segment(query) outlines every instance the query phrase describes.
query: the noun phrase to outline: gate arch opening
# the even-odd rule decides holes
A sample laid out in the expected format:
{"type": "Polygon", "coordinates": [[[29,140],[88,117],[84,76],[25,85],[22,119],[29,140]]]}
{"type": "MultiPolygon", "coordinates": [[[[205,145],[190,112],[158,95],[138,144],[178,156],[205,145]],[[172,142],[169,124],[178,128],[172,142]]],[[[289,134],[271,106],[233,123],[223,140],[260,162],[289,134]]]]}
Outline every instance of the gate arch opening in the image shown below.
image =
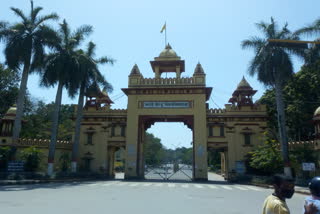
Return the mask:
{"type": "Polygon", "coordinates": [[[193,131],[180,122],[157,122],[148,129],[147,130],[143,148],[144,170],[144,179],[163,180],[173,180],[188,181],[192,180],[193,174],[193,168],[194,164],[193,159],[194,154],[193,151],[193,131]]]}

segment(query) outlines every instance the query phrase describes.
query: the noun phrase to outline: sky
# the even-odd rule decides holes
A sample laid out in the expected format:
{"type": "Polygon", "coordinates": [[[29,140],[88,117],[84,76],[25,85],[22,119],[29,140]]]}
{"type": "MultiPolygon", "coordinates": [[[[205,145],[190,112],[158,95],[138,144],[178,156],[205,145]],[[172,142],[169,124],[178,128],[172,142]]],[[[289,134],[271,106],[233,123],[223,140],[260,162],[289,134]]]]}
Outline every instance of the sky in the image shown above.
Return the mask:
{"type": "MultiPolygon", "coordinates": [[[[265,90],[264,86],[256,80],[256,77],[250,77],[247,72],[248,64],[253,55],[253,50],[242,50],[240,45],[242,40],[255,36],[262,36],[254,24],[261,21],[270,22],[270,17],[274,17],[281,28],[288,21],[290,30],[295,30],[308,24],[320,17],[320,1],[316,0],[270,0],[266,1],[262,0],[164,0],[160,1],[140,0],[53,0],[35,0],[35,5],[44,7],[42,14],[56,12],[60,17],[60,22],[65,18],[73,30],[86,23],[93,26],[94,32],[85,43],[92,41],[97,44],[97,56],[106,56],[114,58],[117,62],[112,66],[105,65],[100,69],[115,90],[109,95],[115,103],[112,108],[127,108],[127,97],[122,93],[121,88],[126,88],[128,83],[128,76],[134,64],[138,65],[144,77],[154,77],[149,61],[158,56],[164,48],[164,34],[159,33],[163,25],[167,22],[167,35],[168,41],[172,47],[185,62],[185,73],[181,76],[192,76],[196,64],[200,61],[206,74],[207,87],[214,87],[209,102],[210,108],[223,108],[244,75],[254,89],[259,90],[253,100],[259,99],[265,90]]],[[[160,139],[166,147],[171,148],[182,146],[190,147],[192,133],[187,127],[180,123],[157,123],[148,130],[160,139]]],[[[17,7],[27,12],[30,8],[30,0],[1,0],[0,19],[12,23],[19,21],[9,8],[17,7]]],[[[39,78],[35,75],[31,75],[28,84],[28,89],[31,95],[48,103],[54,101],[56,88],[39,88],[39,78]]],[[[77,99],[71,100],[64,92],[62,104],[77,104],[77,99]]],[[[294,58],[295,72],[299,70],[302,62],[294,58]]],[[[0,62],[4,61],[3,53],[0,52],[0,62]]],[[[54,27],[58,27],[57,23],[50,23],[54,27]]],[[[4,46],[0,44],[0,48],[2,51],[4,46]]]]}

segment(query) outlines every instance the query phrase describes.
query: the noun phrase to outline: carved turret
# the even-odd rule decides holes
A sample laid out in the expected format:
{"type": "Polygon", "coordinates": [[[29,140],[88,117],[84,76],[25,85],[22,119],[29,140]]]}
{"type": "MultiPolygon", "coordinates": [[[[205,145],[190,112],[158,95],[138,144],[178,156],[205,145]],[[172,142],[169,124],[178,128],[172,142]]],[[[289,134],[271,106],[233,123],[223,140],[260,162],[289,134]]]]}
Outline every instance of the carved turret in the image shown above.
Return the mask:
{"type": "Polygon", "coordinates": [[[95,107],[97,109],[103,107],[110,107],[113,102],[110,98],[105,90],[103,91],[101,91],[97,84],[94,84],[90,86],[85,95],[86,95],[86,101],[85,108],[91,107],[95,107]]]}
{"type": "Polygon", "coordinates": [[[137,67],[137,64],[135,64],[132,69],[130,73],[129,77],[134,76],[138,76],[142,77],[142,73],[141,75],[138,65],[137,67]]]}
{"type": "Polygon", "coordinates": [[[252,96],[258,91],[253,89],[249,84],[244,77],[243,77],[239,84],[238,83],[237,89],[233,92],[232,97],[229,99],[229,103],[232,103],[233,105],[242,106],[248,106],[253,105],[252,96]]]}
{"type": "Polygon", "coordinates": [[[153,71],[155,74],[155,78],[161,78],[161,74],[164,73],[169,72],[176,73],[176,78],[180,78],[181,77],[181,73],[184,72],[185,65],[184,60],[182,60],[172,48],[169,43],[165,48],[160,54],[159,57],[154,57],[154,61],[150,61],[153,71]]]}
{"type": "Polygon", "coordinates": [[[196,66],[195,71],[194,69],[193,77],[195,78],[195,82],[198,84],[205,84],[205,80],[206,82],[205,77],[206,75],[203,68],[202,69],[202,64],[201,66],[200,61],[196,66]]]}

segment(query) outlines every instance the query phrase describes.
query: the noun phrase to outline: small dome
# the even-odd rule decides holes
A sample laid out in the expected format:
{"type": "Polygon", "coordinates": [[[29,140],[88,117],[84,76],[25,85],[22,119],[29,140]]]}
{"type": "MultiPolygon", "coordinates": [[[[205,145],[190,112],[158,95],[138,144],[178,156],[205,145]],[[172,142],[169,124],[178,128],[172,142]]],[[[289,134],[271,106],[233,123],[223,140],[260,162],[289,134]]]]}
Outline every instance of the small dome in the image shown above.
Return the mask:
{"type": "Polygon", "coordinates": [[[314,113],[314,116],[320,116],[320,106],[319,106],[314,113]]]}
{"type": "Polygon", "coordinates": [[[169,43],[165,48],[160,54],[159,57],[168,58],[178,58],[178,56],[174,50],[172,50],[172,48],[169,43]]]}
{"type": "Polygon", "coordinates": [[[243,77],[241,81],[238,85],[237,87],[238,89],[241,88],[251,88],[252,90],[252,88],[249,83],[248,83],[244,77],[243,77]]]}
{"type": "Polygon", "coordinates": [[[15,120],[15,119],[17,108],[15,104],[14,106],[10,107],[2,119],[5,120],[15,120]]]}
{"type": "Polygon", "coordinates": [[[6,115],[16,115],[17,108],[15,104],[14,106],[10,107],[8,111],[7,110],[6,115]]]}

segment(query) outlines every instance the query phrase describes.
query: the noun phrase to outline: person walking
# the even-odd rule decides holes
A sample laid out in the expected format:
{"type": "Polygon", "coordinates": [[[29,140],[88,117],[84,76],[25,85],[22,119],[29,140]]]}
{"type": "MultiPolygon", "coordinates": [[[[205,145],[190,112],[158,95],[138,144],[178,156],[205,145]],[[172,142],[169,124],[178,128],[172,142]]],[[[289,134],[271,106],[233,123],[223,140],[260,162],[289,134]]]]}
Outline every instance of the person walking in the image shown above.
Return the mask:
{"type": "Polygon", "coordinates": [[[314,177],[309,184],[309,188],[310,190],[311,196],[307,196],[305,199],[303,210],[303,214],[309,209],[310,205],[313,205],[316,209],[318,211],[314,213],[319,214],[320,214],[320,177],[318,176],[316,177],[314,177]]]}
{"type": "MultiPolygon", "coordinates": [[[[289,208],[286,203],[286,199],[291,199],[295,191],[294,188],[294,178],[283,175],[276,175],[273,177],[273,181],[274,193],[267,197],[264,202],[263,206],[263,210],[262,214],[290,214],[290,212],[289,208]]],[[[317,209],[316,211],[314,204],[309,204],[311,205],[306,205],[304,212],[304,214],[316,214],[317,209]]]]}

